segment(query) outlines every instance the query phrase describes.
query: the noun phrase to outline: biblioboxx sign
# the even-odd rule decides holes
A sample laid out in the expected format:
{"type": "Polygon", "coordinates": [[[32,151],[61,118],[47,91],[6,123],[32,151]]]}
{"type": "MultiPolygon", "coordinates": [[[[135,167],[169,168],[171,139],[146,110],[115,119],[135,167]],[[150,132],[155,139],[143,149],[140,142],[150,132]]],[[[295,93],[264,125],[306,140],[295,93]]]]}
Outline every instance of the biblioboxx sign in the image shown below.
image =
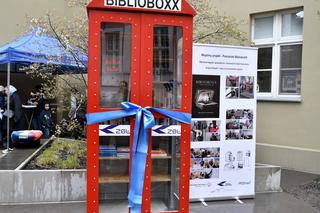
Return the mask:
{"type": "Polygon", "coordinates": [[[105,6],[123,7],[128,8],[136,8],[151,9],[162,10],[177,11],[181,11],[181,0],[105,0],[105,6]]]}

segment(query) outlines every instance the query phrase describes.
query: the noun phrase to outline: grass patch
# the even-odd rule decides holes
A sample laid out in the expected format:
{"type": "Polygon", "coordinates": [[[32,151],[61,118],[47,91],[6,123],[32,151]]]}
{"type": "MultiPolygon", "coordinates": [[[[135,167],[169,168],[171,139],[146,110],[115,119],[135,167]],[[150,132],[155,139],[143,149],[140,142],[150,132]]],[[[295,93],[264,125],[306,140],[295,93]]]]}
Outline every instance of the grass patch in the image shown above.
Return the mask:
{"type": "Polygon", "coordinates": [[[69,140],[56,138],[52,143],[51,146],[42,152],[35,160],[35,164],[37,167],[49,169],[78,169],[85,168],[86,154],[86,142],[77,140],[69,140]]]}

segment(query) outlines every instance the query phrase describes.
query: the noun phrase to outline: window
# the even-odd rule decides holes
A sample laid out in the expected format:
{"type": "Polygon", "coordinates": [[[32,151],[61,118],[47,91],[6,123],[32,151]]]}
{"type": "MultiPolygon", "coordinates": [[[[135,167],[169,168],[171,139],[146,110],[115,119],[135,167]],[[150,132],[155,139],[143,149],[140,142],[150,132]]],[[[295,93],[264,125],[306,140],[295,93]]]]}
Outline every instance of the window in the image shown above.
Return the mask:
{"type": "Polygon", "coordinates": [[[283,11],[274,13],[262,14],[252,16],[252,41],[257,48],[258,46],[258,75],[257,79],[258,87],[258,100],[266,100],[301,101],[301,84],[302,62],[303,36],[303,10],[297,10],[283,11]]]}
{"type": "Polygon", "coordinates": [[[101,27],[101,67],[100,102],[100,106],[104,108],[114,108],[119,107],[121,102],[125,101],[129,101],[130,91],[129,92],[130,84],[131,62],[131,24],[113,23],[103,23],[101,27]]]}
{"type": "Polygon", "coordinates": [[[154,44],[153,77],[153,106],[157,107],[173,109],[177,109],[181,108],[182,79],[182,28],[173,26],[162,26],[156,25],[154,28],[154,44]]]}

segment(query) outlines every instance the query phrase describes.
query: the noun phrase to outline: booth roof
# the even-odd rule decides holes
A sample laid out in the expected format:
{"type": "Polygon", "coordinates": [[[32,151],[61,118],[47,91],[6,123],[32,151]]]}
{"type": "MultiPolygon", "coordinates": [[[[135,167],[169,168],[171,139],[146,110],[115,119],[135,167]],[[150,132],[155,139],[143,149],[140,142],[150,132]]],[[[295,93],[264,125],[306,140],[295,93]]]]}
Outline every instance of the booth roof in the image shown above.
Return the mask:
{"type": "Polygon", "coordinates": [[[109,10],[124,11],[131,12],[129,11],[136,12],[144,12],[149,13],[147,12],[154,13],[170,14],[183,15],[188,15],[195,16],[196,14],[196,12],[192,5],[191,5],[186,1],[188,0],[181,0],[181,11],[157,10],[155,9],[133,8],[127,7],[115,7],[105,6],[104,4],[105,0],[91,0],[89,4],[87,5],[87,9],[88,11],[93,10],[109,10]]]}
{"type": "Polygon", "coordinates": [[[32,31],[20,37],[15,40],[0,47],[0,64],[13,63],[31,63],[52,64],[61,66],[64,69],[78,69],[76,68],[84,69],[87,65],[88,60],[86,54],[75,48],[71,46],[67,48],[71,51],[66,50],[56,38],[46,35],[41,28],[34,28],[32,31]]]}

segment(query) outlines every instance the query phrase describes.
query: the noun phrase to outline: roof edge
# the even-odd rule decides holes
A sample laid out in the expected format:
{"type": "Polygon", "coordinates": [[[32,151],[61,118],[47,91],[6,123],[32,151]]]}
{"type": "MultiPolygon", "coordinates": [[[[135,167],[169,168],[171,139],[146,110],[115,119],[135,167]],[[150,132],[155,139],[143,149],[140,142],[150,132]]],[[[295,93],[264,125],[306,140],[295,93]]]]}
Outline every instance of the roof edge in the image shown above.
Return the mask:
{"type": "MultiPolygon", "coordinates": [[[[122,12],[138,12],[151,13],[168,14],[185,15],[194,16],[196,15],[196,11],[190,3],[189,4],[187,0],[180,0],[181,2],[181,11],[162,10],[158,9],[154,9],[136,8],[132,7],[116,6],[105,6],[104,3],[107,0],[92,0],[87,6],[87,10],[88,12],[94,10],[110,10],[122,12]]],[[[173,1],[175,0],[170,0],[174,2],[178,1],[179,0],[173,1]]],[[[133,1],[135,0],[130,0],[133,1]]]]}

